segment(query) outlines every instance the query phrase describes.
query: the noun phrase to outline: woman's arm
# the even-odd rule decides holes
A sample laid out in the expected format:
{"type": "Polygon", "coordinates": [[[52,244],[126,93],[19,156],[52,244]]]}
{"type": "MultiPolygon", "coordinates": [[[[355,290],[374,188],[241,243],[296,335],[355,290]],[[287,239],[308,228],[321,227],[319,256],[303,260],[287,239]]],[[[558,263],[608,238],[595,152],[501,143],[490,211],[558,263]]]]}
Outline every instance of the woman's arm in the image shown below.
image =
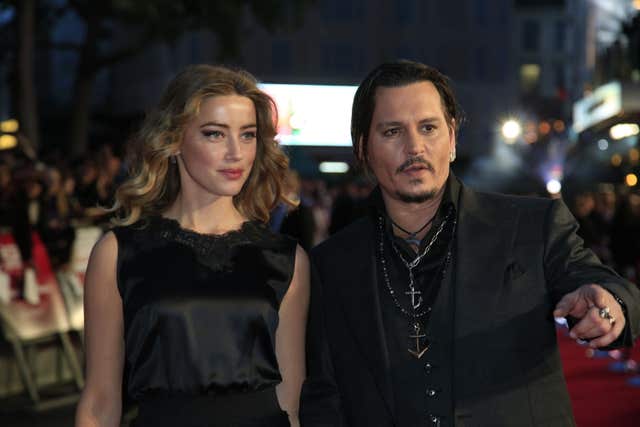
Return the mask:
{"type": "Polygon", "coordinates": [[[279,310],[279,324],[276,334],[276,354],[282,378],[282,383],[278,385],[276,389],[278,400],[282,409],[288,413],[290,422],[292,427],[299,427],[298,413],[301,388],[306,375],[305,362],[305,332],[307,321],[310,288],[309,281],[310,274],[308,256],[299,245],[296,250],[296,255],[294,273],[291,283],[284,297],[279,310]]]}
{"type": "Polygon", "coordinates": [[[117,241],[113,233],[109,232],[94,246],[90,258],[85,279],[84,307],[85,317],[86,384],[76,411],[76,427],[119,426],[121,415],[121,394],[124,352],[122,302],[116,285],[117,241]]]}

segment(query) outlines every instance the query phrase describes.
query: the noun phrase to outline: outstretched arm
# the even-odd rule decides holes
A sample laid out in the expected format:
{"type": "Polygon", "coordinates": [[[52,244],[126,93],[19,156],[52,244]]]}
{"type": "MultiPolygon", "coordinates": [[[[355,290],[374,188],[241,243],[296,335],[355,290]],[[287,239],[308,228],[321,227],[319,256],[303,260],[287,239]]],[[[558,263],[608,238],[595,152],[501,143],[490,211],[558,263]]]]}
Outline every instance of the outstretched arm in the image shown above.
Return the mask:
{"type": "Polygon", "coordinates": [[[637,287],[623,279],[608,267],[604,266],[591,251],[583,246],[583,241],[576,233],[579,226],[565,205],[559,199],[552,202],[548,212],[546,224],[548,237],[545,249],[545,274],[548,286],[557,303],[554,313],[556,317],[568,316],[578,322],[571,322],[573,337],[592,340],[591,345],[596,347],[632,345],[640,326],[640,293],[637,287]],[[627,313],[623,313],[622,307],[618,302],[617,297],[625,304],[627,313]]]}

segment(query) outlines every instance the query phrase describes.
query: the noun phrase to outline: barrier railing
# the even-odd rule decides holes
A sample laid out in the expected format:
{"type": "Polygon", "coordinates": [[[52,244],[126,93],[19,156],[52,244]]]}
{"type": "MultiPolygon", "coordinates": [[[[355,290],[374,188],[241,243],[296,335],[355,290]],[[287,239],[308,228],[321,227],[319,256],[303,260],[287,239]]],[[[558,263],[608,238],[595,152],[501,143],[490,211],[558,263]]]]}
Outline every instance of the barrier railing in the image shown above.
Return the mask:
{"type": "Polygon", "coordinates": [[[82,302],[84,274],[92,246],[102,234],[102,230],[96,227],[83,227],[78,229],[72,252],[72,259],[68,270],[54,273],[51,269],[46,250],[37,233],[33,233],[32,266],[26,267],[22,261],[19,250],[9,230],[0,230],[0,274],[5,279],[0,281],[0,328],[4,337],[10,344],[13,354],[24,388],[36,407],[48,404],[41,397],[35,375],[34,369],[25,356],[29,348],[45,342],[56,346],[63,356],[71,372],[73,381],[78,390],[82,389],[84,382],[81,365],[68,333],[76,330],[82,337],[83,325],[83,306],[82,302]]]}

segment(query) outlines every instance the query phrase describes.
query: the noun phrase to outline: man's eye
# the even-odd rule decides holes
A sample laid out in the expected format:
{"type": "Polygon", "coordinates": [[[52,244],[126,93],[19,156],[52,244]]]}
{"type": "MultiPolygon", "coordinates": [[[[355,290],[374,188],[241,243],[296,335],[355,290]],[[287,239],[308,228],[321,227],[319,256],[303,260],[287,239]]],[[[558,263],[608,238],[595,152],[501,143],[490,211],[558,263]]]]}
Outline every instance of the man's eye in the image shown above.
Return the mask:
{"type": "Polygon", "coordinates": [[[429,124],[425,125],[423,125],[422,128],[423,131],[428,133],[433,132],[436,128],[436,126],[429,124]]]}
{"type": "Polygon", "coordinates": [[[396,136],[400,134],[400,129],[398,128],[392,128],[384,131],[383,134],[386,137],[391,137],[396,136]]]}

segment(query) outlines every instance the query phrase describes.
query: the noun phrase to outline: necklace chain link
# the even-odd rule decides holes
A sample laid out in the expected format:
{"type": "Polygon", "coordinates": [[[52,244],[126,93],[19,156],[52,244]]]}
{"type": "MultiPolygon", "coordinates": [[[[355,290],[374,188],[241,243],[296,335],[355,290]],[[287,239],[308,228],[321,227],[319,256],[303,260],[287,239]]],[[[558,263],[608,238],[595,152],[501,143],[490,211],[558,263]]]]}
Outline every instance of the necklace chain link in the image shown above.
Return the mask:
{"type": "MultiPolygon", "coordinates": [[[[378,216],[379,242],[379,253],[386,287],[393,300],[395,305],[404,315],[413,319],[419,319],[431,311],[431,307],[427,307],[421,311],[417,312],[410,312],[401,305],[395,294],[395,291],[391,285],[384,255],[384,235],[383,216],[378,216]]],[[[409,287],[412,292],[414,289],[413,270],[427,254],[443,230],[445,225],[448,220],[448,216],[443,221],[432,239],[422,253],[411,262],[407,262],[392,242],[392,247],[409,271],[409,287]]],[[[442,278],[444,278],[451,256],[451,248],[449,248],[442,269],[442,278]]],[[[453,226],[455,231],[456,222],[454,218],[453,226]]]]}

